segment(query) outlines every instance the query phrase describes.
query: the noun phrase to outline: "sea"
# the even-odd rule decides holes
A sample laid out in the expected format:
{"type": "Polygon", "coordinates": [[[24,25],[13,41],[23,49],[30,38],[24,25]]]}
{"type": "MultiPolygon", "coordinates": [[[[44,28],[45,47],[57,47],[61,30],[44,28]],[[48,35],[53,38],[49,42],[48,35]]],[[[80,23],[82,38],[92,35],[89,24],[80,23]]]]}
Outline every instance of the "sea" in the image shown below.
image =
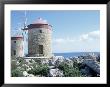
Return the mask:
{"type": "Polygon", "coordinates": [[[54,56],[63,56],[65,58],[76,57],[81,56],[85,56],[89,54],[101,55],[100,54],[100,52],[70,52],[66,53],[54,53],[54,56]]]}

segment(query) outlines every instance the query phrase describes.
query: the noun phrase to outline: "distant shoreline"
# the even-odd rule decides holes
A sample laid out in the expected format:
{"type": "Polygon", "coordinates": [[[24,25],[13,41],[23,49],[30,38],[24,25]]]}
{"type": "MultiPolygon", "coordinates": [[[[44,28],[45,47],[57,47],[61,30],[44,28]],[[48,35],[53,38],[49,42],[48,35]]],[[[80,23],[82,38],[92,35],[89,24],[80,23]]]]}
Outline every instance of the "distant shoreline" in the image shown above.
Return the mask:
{"type": "Polygon", "coordinates": [[[92,53],[96,55],[100,55],[100,52],[69,52],[71,53],[67,52],[69,53],[52,53],[56,56],[63,56],[65,58],[75,57],[82,56],[90,54],[92,54],[92,53]]]}
{"type": "MultiPolygon", "coordinates": [[[[101,53],[96,51],[95,51],[93,52],[54,52],[57,53],[101,53]]],[[[53,52],[53,54],[54,54],[54,53],[53,52]]]]}

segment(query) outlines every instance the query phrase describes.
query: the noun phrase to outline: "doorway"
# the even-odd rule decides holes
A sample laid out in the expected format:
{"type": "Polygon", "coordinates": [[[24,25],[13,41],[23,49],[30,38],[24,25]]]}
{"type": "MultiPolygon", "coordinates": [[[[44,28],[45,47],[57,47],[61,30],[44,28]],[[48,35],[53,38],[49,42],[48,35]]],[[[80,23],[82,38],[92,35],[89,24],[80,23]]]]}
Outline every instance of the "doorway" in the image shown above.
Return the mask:
{"type": "Polygon", "coordinates": [[[39,45],[39,54],[43,54],[43,45],[39,45]]]}

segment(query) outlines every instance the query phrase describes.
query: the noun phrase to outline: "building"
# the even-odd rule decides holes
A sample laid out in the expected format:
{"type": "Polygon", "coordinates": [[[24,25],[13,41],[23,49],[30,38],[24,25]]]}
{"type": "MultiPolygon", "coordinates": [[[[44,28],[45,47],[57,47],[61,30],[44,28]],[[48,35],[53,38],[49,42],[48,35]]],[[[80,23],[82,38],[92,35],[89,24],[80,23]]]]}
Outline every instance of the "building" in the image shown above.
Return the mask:
{"type": "Polygon", "coordinates": [[[23,43],[23,37],[19,36],[15,36],[17,37],[11,37],[11,56],[16,58],[19,57],[23,57],[24,56],[23,43]]]}
{"type": "Polygon", "coordinates": [[[51,44],[52,40],[51,42],[52,36],[51,38],[52,32],[52,26],[47,23],[47,21],[42,19],[43,18],[38,18],[37,21],[36,21],[33,23],[28,25],[27,28],[23,29],[26,30],[28,30],[28,56],[31,57],[46,57],[50,58],[52,55],[52,48],[51,44]]]}

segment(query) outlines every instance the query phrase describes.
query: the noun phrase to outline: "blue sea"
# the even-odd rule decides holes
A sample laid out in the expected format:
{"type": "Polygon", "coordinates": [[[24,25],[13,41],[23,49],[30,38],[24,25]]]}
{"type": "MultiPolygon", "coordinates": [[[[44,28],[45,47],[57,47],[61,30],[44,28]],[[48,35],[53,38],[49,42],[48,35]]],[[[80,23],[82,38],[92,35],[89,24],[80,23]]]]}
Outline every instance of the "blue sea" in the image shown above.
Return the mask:
{"type": "Polygon", "coordinates": [[[63,56],[65,58],[75,57],[79,56],[83,56],[87,55],[91,53],[94,53],[96,55],[100,55],[100,52],[71,52],[67,53],[54,53],[55,56],[63,56]]]}

